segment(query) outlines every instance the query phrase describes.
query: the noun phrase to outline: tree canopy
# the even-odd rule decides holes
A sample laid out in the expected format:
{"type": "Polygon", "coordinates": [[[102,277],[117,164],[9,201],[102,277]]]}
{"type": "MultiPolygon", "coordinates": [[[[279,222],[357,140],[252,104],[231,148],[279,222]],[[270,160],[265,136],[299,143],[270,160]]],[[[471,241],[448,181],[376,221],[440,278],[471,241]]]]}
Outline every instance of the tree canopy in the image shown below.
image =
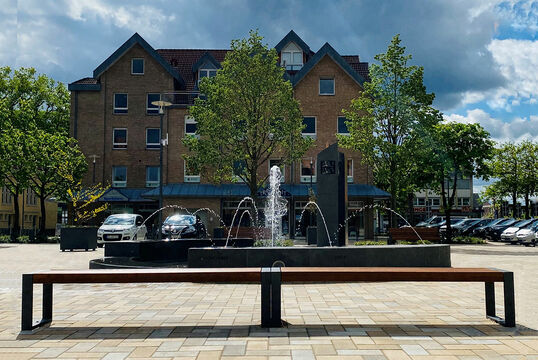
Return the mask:
{"type": "Polygon", "coordinates": [[[275,50],[262,43],[263,38],[255,31],[251,31],[249,39],[233,40],[229,51],[215,77],[203,79],[199,84],[201,95],[189,111],[197,123],[197,136],[187,136],[183,142],[191,152],[185,156],[189,169],[200,173],[216,183],[233,180],[235,175],[249,186],[251,196],[256,199],[256,193],[268,177],[260,175],[260,169],[270,158],[277,158],[288,164],[301,158],[311,144],[311,139],[302,137],[302,117],[298,102],[294,99],[291,82],[284,80],[284,69],[278,66],[278,56],[275,50]]]}

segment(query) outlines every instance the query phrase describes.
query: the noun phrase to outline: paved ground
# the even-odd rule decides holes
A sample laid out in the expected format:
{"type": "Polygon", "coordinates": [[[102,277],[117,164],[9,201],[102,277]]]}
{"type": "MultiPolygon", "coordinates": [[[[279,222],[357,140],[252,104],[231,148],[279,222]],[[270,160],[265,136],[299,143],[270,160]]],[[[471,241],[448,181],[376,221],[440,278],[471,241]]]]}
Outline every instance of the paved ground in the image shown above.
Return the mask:
{"type": "MultiPolygon", "coordinates": [[[[0,245],[0,359],[41,359],[50,358],[73,359],[210,359],[214,358],[279,359],[538,359],[538,331],[538,314],[536,310],[538,298],[538,249],[498,245],[452,247],[452,266],[486,266],[514,270],[516,282],[517,329],[506,329],[484,318],[484,284],[428,283],[388,283],[289,285],[283,286],[283,318],[292,325],[286,328],[268,331],[260,328],[259,285],[172,284],[132,285],[55,285],[54,321],[51,327],[29,335],[20,335],[20,274],[37,270],[87,268],[88,260],[102,255],[102,251],[61,253],[56,245],[0,245]]],[[[498,312],[502,313],[502,300],[498,298],[498,312]]],[[[39,314],[37,301],[35,315],[39,314]]]]}

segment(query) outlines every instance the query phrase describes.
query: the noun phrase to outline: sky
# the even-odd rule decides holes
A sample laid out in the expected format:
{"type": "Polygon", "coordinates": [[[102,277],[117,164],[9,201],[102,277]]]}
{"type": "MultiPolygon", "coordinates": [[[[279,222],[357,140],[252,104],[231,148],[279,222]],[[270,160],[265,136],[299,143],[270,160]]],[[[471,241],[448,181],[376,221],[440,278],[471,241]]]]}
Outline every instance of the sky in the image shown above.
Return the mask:
{"type": "MultiPolygon", "coordinates": [[[[250,29],[258,29],[268,45],[275,46],[292,28],[315,52],[327,41],[342,55],[359,54],[361,61],[374,62],[374,56],[385,51],[392,37],[399,33],[408,54],[412,55],[412,64],[423,66],[427,90],[436,94],[434,106],[442,111],[446,120],[481,124],[497,142],[531,140],[538,141],[538,1],[450,0],[330,0],[276,0],[272,1],[256,0],[151,0],[0,0],[0,66],[33,67],[58,81],[69,83],[92,74],[93,70],[134,33],[138,33],[155,48],[228,48],[231,40],[247,37],[250,29]]],[[[474,185],[481,186],[480,180],[474,185]]]]}

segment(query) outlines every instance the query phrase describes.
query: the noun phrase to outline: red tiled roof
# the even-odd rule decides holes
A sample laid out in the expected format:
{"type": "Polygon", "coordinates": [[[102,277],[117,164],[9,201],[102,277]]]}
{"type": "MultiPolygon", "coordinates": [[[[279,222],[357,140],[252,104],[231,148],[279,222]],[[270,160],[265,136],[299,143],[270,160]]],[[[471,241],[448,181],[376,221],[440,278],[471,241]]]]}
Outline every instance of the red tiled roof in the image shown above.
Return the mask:
{"type": "Polygon", "coordinates": [[[193,65],[207,52],[211,54],[219,63],[223,61],[228,50],[220,49],[216,50],[206,49],[157,49],[157,53],[163,57],[167,62],[171,64],[173,68],[179,72],[186,84],[186,89],[184,90],[190,91],[194,89],[196,77],[192,70],[193,65]]]}
{"type": "Polygon", "coordinates": [[[72,83],[73,84],[96,84],[98,83],[97,79],[92,78],[88,77],[86,77],[81,79],[80,79],[72,83]]]}

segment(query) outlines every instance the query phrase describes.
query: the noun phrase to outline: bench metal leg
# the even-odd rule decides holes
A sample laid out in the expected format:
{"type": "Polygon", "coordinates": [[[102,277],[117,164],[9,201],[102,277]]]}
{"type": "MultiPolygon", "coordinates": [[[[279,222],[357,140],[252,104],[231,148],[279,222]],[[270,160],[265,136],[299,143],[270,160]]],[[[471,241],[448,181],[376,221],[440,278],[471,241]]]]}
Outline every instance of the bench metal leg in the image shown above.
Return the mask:
{"type": "Polygon", "coordinates": [[[51,323],[52,319],[53,289],[53,284],[43,284],[42,318],[40,322],[34,325],[33,322],[33,274],[22,274],[22,297],[21,320],[21,331],[30,331],[34,329],[51,323]]]}
{"type": "Polygon", "coordinates": [[[514,281],[513,272],[504,272],[503,291],[504,289],[504,305],[505,317],[503,319],[495,315],[495,296],[494,283],[485,283],[486,301],[486,314],[488,318],[506,327],[516,327],[515,318],[515,306],[514,281]]]}
{"type": "Polygon", "coordinates": [[[495,284],[492,282],[486,282],[485,285],[485,290],[486,312],[486,316],[489,317],[494,317],[496,316],[495,305],[495,284]]]}
{"type": "Polygon", "coordinates": [[[282,327],[281,314],[281,277],[280,268],[262,268],[261,275],[261,313],[262,327],[282,327]]]}

